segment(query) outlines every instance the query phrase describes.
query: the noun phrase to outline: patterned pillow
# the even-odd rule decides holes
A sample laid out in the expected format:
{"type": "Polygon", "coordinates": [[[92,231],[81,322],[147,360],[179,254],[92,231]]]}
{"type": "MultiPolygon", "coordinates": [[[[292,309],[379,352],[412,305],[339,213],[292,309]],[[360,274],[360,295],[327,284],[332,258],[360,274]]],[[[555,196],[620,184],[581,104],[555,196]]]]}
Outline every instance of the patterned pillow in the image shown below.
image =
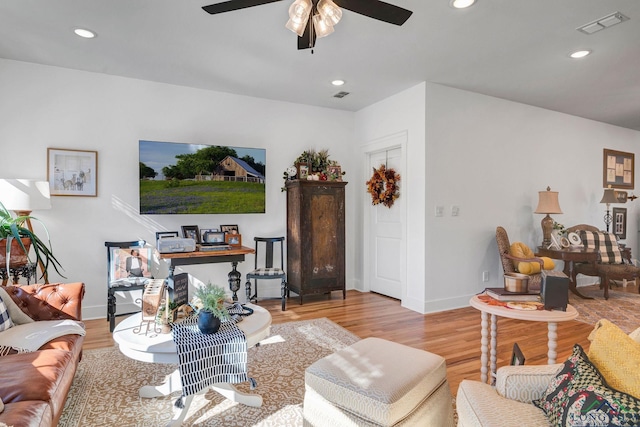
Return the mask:
{"type": "Polygon", "coordinates": [[[4,331],[12,327],[13,327],[13,323],[9,315],[9,312],[7,307],[1,297],[0,298],[0,332],[4,331]]]}
{"type": "Polygon", "coordinates": [[[588,426],[640,426],[640,400],[629,395],[608,387],[602,376],[590,361],[580,345],[576,344],[573,349],[573,353],[565,363],[563,367],[548,387],[543,397],[534,401],[534,405],[542,409],[547,416],[551,425],[561,427],[588,426]]]}
{"type": "Polygon", "coordinates": [[[581,230],[579,232],[585,248],[588,249],[597,249],[600,253],[602,263],[615,264],[622,264],[623,262],[622,254],[619,248],[615,234],[604,232],[596,232],[581,230]]]}

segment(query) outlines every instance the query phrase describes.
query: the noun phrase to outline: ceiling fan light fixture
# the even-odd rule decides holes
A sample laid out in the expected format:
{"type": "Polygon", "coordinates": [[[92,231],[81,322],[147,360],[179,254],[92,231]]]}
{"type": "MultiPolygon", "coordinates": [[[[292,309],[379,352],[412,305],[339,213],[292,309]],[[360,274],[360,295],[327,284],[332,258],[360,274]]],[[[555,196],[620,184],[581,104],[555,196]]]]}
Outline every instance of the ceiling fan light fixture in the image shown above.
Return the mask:
{"type": "Polygon", "coordinates": [[[286,28],[296,33],[300,38],[303,34],[306,26],[313,6],[311,0],[295,0],[291,5],[289,9],[289,19],[286,25],[286,28]]]}
{"type": "Polygon", "coordinates": [[[327,25],[331,26],[335,26],[341,19],[342,15],[342,10],[331,0],[320,0],[317,5],[317,9],[320,14],[325,21],[327,25]]]}
{"type": "Polygon", "coordinates": [[[314,29],[316,34],[316,38],[320,38],[325,37],[334,32],[334,29],[332,25],[328,25],[326,20],[319,14],[313,15],[313,21],[314,29]]]}

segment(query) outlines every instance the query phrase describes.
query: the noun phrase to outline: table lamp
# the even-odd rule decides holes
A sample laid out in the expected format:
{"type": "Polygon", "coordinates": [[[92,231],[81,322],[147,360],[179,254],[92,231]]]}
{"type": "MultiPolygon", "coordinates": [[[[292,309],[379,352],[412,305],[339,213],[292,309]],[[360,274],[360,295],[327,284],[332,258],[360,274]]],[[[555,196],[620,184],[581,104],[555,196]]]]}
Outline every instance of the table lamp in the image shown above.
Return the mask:
{"type": "Polygon", "coordinates": [[[542,220],[541,223],[543,234],[542,248],[548,248],[551,244],[551,235],[554,220],[550,216],[550,214],[561,214],[563,213],[560,208],[558,200],[558,192],[551,191],[549,186],[545,191],[539,191],[539,203],[534,213],[539,214],[547,214],[542,220]]]}
{"type": "Polygon", "coordinates": [[[610,225],[612,221],[612,216],[610,213],[610,204],[614,203],[618,203],[619,201],[616,195],[616,191],[609,186],[609,188],[604,189],[604,193],[600,203],[606,203],[606,213],[604,217],[604,221],[606,225],[606,231],[609,232],[610,225]]]}
{"type": "MultiPolygon", "coordinates": [[[[0,179],[0,200],[7,210],[13,210],[17,216],[29,216],[33,210],[46,210],[51,209],[49,182],[45,181],[40,181],[25,179],[0,179]]],[[[41,261],[39,265],[44,275],[45,283],[48,283],[48,279],[47,274],[41,261]]],[[[25,222],[28,229],[33,232],[31,221],[28,217],[25,222]]]]}

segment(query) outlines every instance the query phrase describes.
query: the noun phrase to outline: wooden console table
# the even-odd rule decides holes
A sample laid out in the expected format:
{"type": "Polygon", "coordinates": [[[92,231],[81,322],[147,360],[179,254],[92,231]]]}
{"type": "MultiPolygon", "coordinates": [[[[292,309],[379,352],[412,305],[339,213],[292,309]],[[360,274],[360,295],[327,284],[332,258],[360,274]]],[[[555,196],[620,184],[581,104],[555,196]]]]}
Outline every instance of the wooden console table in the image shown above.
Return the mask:
{"type": "Polygon", "coordinates": [[[240,247],[233,247],[230,249],[225,249],[209,251],[181,252],[182,253],[161,253],[159,257],[169,263],[169,276],[167,279],[169,288],[173,288],[174,282],[174,271],[176,266],[231,262],[232,268],[228,275],[228,280],[230,289],[233,293],[233,300],[238,301],[237,292],[240,288],[241,280],[241,273],[237,271],[237,264],[245,260],[245,255],[255,253],[255,249],[248,247],[242,246],[240,247]]]}
{"type": "Polygon", "coordinates": [[[536,256],[543,256],[564,261],[564,267],[563,271],[569,278],[569,289],[576,295],[584,299],[593,299],[580,293],[577,289],[576,273],[574,271],[574,262],[585,263],[596,263],[599,259],[600,256],[598,251],[594,249],[585,249],[581,247],[577,248],[547,249],[538,246],[536,256]]]}

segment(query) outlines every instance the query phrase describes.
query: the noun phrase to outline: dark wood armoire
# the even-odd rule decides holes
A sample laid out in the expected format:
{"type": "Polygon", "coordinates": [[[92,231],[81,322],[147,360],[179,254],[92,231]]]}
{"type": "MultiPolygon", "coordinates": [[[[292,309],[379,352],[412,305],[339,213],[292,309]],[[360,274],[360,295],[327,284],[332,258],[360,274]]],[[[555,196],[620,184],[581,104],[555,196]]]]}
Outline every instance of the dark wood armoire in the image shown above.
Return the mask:
{"type": "Polygon", "coordinates": [[[294,180],[286,182],[287,196],[287,272],[288,289],[299,295],[301,305],[305,295],[318,294],[326,294],[332,291],[343,291],[343,300],[346,296],[345,283],[345,187],[348,182],[334,181],[319,181],[294,180]]]}

